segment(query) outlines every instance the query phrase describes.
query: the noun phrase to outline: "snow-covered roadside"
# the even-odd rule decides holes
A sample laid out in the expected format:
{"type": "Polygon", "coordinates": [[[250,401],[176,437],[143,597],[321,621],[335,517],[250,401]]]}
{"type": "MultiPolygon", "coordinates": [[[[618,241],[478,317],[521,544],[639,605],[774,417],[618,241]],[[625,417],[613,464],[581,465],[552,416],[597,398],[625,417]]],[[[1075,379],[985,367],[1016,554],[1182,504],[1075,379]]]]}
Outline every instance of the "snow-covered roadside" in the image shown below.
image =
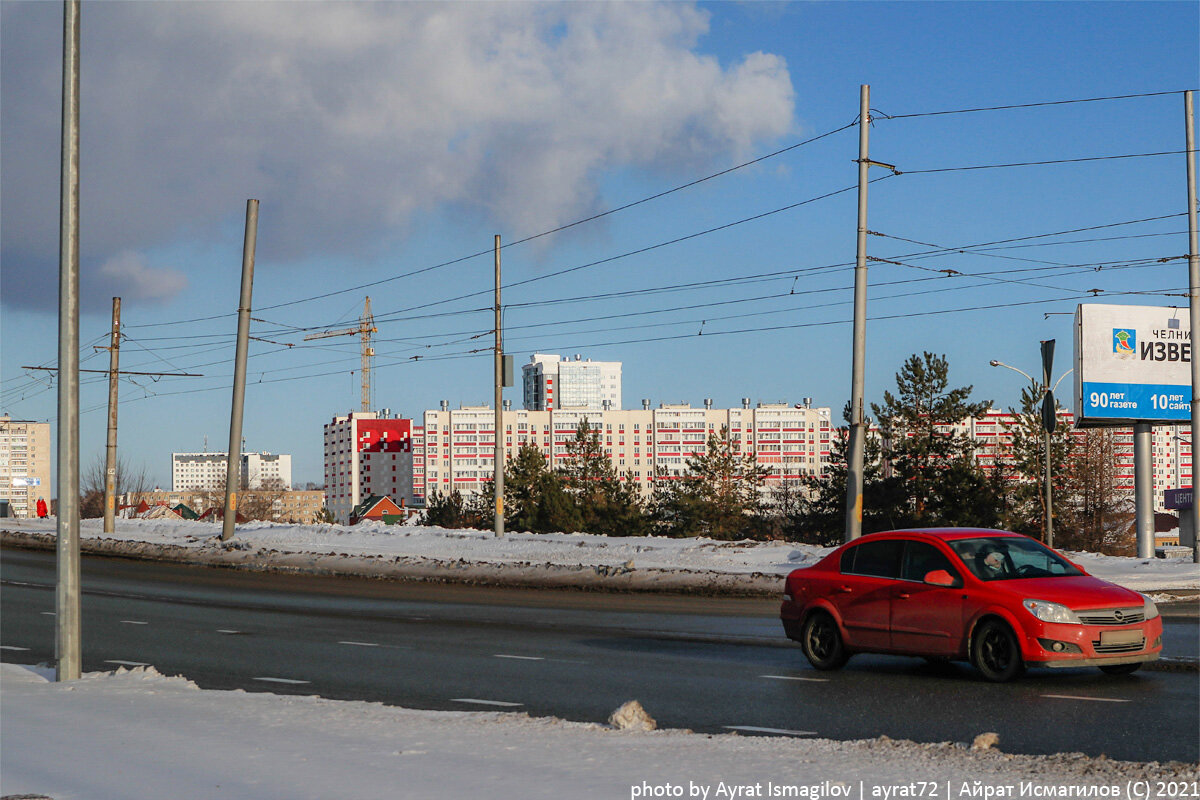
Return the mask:
{"type": "Polygon", "coordinates": [[[229,797],[244,800],[363,798],[567,798],[704,797],[767,796],[771,786],[801,797],[862,800],[874,797],[910,797],[919,782],[945,800],[1006,796],[993,791],[1006,786],[1015,798],[1024,786],[1035,798],[1076,796],[1132,798],[1142,782],[1200,780],[1197,765],[1119,762],[1070,754],[1041,757],[1007,755],[999,749],[973,751],[965,744],[920,744],[883,739],[850,742],[784,737],[713,736],[680,731],[634,732],[521,714],[418,711],[378,704],[231,691],[202,691],[186,679],[165,677],[150,669],[89,674],[77,682],[47,682],[45,670],[5,664],[0,665],[4,721],[0,733],[0,795],[43,794],[56,799],[149,800],[229,797]],[[758,786],[734,796],[729,789],[758,786]]]}
{"type": "MultiPolygon", "coordinates": [[[[252,568],[503,584],[569,586],[623,590],[699,591],[724,594],[776,595],[782,578],[792,569],[810,564],[828,552],[826,548],[782,542],[723,541],[650,537],[609,537],[578,533],[537,534],[511,533],[499,540],[490,532],[366,523],[355,526],[321,525],[291,525],[255,522],[238,526],[234,540],[220,543],[218,528],[212,524],[179,520],[121,520],[112,536],[103,535],[101,520],[83,520],[81,534],[85,551],[252,568]]],[[[1140,559],[1071,552],[1069,556],[1095,576],[1144,592],[1200,588],[1200,567],[1186,558],[1140,559]]],[[[6,542],[36,539],[45,544],[52,540],[57,524],[52,519],[1,520],[6,542]]]]}

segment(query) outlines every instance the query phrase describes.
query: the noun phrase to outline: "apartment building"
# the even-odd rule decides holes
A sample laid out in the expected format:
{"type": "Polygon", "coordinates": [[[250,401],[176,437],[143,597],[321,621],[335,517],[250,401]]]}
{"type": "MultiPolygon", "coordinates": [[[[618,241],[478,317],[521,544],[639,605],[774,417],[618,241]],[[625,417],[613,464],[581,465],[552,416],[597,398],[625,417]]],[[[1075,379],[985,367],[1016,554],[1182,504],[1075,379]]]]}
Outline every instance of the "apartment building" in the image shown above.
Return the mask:
{"type": "Polygon", "coordinates": [[[603,362],[584,359],[578,353],[573,359],[564,359],[558,355],[535,353],[522,368],[523,406],[525,410],[538,411],[574,409],[596,411],[622,409],[621,362],[603,362]]]}
{"type": "Polygon", "coordinates": [[[424,501],[424,465],[419,455],[424,446],[423,430],[411,420],[393,417],[388,409],[378,412],[351,412],[345,416],[337,416],[324,426],[324,465],[326,506],[340,524],[349,524],[351,511],[365,499],[373,495],[390,497],[396,504],[421,505],[424,501]]]}
{"type": "MultiPolygon", "coordinates": [[[[172,453],[172,489],[177,492],[188,490],[223,490],[226,482],[228,465],[228,452],[205,452],[201,453],[172,453]]],[[[292,486],[291,454],[241,453],[240,486],[252,490],[260,490],[266,488],[290,490],[292,486]]]]}
{"type": "Polygon", "coordinates": [[[49,506],[53,490],[51,483],[51,465],[54,455],[51,450],[50,423],[14,420],[7,416],[0,416],[0,501],[7,501],[9,513],[17,517],[31,517],[36,515],[36,503],[39,498],[44,498],[49,506]]]}

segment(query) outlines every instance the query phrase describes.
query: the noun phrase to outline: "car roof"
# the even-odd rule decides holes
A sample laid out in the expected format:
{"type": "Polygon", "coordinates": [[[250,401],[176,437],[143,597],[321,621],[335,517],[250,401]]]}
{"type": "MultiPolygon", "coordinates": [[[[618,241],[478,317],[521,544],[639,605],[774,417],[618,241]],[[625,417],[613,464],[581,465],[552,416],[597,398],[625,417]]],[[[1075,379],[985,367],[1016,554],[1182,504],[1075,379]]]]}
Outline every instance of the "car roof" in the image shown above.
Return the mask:
{"type": "Polygon", "coordinates": [[[930,527],[881,531],[869,534],[863,536],[881,536],[891,534],[919,534],[948,541],[953,540],[986,537],[1002,537],[1025,538],[1022,534],[996,529],[961,527],[942,527],[938,528],[930,527]]]}

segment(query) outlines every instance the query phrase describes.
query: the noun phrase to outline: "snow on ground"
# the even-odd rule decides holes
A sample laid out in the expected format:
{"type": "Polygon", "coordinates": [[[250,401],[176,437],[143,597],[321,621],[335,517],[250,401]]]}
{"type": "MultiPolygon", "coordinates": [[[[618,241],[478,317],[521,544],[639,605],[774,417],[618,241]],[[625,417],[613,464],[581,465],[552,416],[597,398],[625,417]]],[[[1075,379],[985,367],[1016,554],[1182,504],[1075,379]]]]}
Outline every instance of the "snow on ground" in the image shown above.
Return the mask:
{"type": "MultiPolygon", "coordinates": [[[[106,545],[105,551],[149,556],[157,549],[171,550],[175,559],[254,566],[254,562],[271,562],[283,568],[399,575],[482,580],[520,571],[528,583],[536,583],[539,569],[559,584],[592,585],[607,583],[613,588],[703,588],[715,591],[778,592],[779,579],[797,567],[809,565],[830,551],[826,548],[785,542],[722,541],[655,537],[608,537],[579,533],[533,534],[513,532],[498,540],[491,531],[454,530],[425,526],[392,526],[369,522],[355,526],[278,524],[258,521],[239,525],[231,543],[219,542],[219,527],[211,523],[170,519],[119,519],[113,535],[102,534],[102,520],[83,520],[80,533],[86,545],[106,545]]],[[[1141,559],[1068,552],[1069,556],[1095,576],[1144,592],[1200,588],[1200,567],[1186,557],[1141,559]]],[[[55,519],[4,519],[4,530],[43,535],[56,533],[55,519]]]]}
{"type": "Polygon", "coordinates": [[[182,800],[225,797],[240,800],[330,800],[334,798],[588,798],[782,796],[861,799],[916,796],[913,782],[929,782],[924,795],[946,800],[1001,797],[1022,795],[1040,797],[1092,796],[1133,800],[1139,781],[1194,781],[1200,777],[1197,765],[1117,762],[1071,754],[1040,757],[1004,755],[1002,740],[996,749],[973,751],[964,743],[927,745],[883,739],[848,742],[800,738],[694,734],[686,731],[637,732],[513,713],[420,711],[371,703],[231,691],[203,691],[183,678],[164,677],[151,668],[87,674],[80,680],[55,684],[46,669],[0,664],[4,722],[0,732],[0,796],[39,794],[59,800],[182,800]]]}

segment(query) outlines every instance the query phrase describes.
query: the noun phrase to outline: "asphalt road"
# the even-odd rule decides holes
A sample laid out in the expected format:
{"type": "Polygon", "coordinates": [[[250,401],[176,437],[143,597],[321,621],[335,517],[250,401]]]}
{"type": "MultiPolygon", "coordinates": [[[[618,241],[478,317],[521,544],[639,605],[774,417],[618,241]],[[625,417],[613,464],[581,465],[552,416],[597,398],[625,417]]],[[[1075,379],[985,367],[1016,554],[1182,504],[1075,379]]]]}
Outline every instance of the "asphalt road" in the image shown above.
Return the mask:
{"type": "MultiPolygon", "coordinates": [[[[308,694],[445,710],[513,710],[583,721],[603,721],[623,702],[637,698],[662,727],[852,739],[885,735],[902,740],[970,742],[980,732],[996,731],[1004,751],[1027,753],[1075,751],[1137,761],[1200,760],[1200,680],[1195,672],[1141,672],[1120,679],[1093,670],[1034,670],[1012,684],[987,684],[967,665],[932,666],[911,657],[857,656],[839,673],[818,673],[782,635],[773,601],[546,591],[521,591],[263,574],[87,557],[83,561],[83,647],[85,672],[149,663],[165,674],[182,674],[205,688],[308,694]]],[[[54,654],[54,554],[6,549],[0,559],[0,654],[5,662],[51,662],[54,654]]],[[[1196,650],[1197,620],[1168,618],[1165,650],[1188,656],[1196,650]]]]}

